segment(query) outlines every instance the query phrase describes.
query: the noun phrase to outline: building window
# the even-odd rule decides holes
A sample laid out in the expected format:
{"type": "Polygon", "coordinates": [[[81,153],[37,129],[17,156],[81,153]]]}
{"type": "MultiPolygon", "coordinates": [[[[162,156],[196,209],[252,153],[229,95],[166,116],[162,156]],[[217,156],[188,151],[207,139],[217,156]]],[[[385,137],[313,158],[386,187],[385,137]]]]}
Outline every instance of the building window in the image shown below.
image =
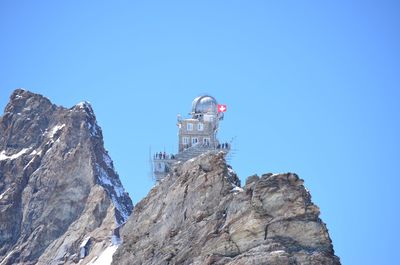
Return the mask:
{"type": "Polygon", "coordinates": [[[183,140],[183,144],[189,144],[189,137],[183,137],[182,142],[183,140]]]}
{"type": "Polygon", "coordinates": [[[202,123],[198,123],[197,126],[197,130],[199,131],[203,131],[204,129],[204,124],[202,123]]]}
{"type": "Polygon", "coordinates": [[[187,131],[193,131],[193,124],[191,123],[187,123],[187,131]]]}
{"type": "Polygon", "coordinates": [[[198,143],[198,138],[194,137],[193,139],[192,137],[192,145],[194,145],[198,143]]]}
{"type": "Polygon", "coordinates": [[[208,146],[210,143],[210,138],[203,138],[203,144],[208,146]]]}

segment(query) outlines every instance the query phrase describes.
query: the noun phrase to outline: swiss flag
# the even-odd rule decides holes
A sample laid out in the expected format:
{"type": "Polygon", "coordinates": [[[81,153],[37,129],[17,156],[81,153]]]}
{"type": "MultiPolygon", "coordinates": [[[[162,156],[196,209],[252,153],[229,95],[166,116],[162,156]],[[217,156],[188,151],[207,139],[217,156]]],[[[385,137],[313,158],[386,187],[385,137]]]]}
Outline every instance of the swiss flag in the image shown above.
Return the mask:
{"type": "Polygon", "coordinates": [[[218,112],[226,112],[227,108],[225,104],[218,104],[218,112]]]}

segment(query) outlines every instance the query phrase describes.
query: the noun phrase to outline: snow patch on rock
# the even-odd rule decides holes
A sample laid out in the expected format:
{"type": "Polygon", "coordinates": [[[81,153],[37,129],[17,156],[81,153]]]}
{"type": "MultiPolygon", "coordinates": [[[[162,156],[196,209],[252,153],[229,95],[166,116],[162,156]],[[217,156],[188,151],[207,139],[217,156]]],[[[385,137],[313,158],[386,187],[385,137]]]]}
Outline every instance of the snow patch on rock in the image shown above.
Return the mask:
{"type": "Polygon", "coordinates": [[[0,193],[0,200],[2,200],[4,196],[10,189],[11,188],[7,188],[1,195],[0,193]]]}
{"type": "Polygon", "coordinates": [[[23,149],[17,153],[12,155],[7,155],[5,150],[1,151],[0,154],[0,161],[5,160],[12,160],[16,159],[24,154],[30,150],[30,148],[25,148],[23,149]]]}
{"type": "Polygon", "coordinates": [[[270,252],[270,255],[276,255],[285,254],[285,251],[281,250],[278,250],[270,252]]]}
{"type": "Polygon", "coordinates": [[[88,114],[93,115],[93,110],[91,106],[91,103],[88,101],[83,101],[76,104],[74,108],[81,110],[83,110],[87,112],[88,114]]]}
{"type": "Polygon", "coordinates": [[[227,177],[226,175],[227,180],[231,183],[233,188],[232,191],[243,191],[240,187],[240,180],[238,180],[236,172],[230,167],[232,166],[227,165],[227,177]]]}
{"type": "Polygon", "coordinates": [[[236,186],[230,191],[235,192],[243,192],[244,190],[240,187],[236,186]]]}
{"type": "Polygon", "coordinates": [[[97,165],[96,166],[99,174],[98,178],[101,184],[111,186],[113,186],[113,184],[110,178],[107,173],[101,166],[97,165]]]}
{"type": "Polygon", "coordinates": [[[233,176],[231,175],[236,175],[236,173],[232,168],[228,167],[227,166],[228,174],[228,175],[233,176]]]}
{"type": "Polygon", "coordinates": [[[65,124],[60,124],[62,125],[57,125],[52,128],[48,136],[51,138],[53,138],[55,134],[56,134],[65,127],[65,124]]]}
{"type": "Polygon", "coordinates": [[[99,135],[98,130],[98,126],[99,125],[95,124],[94,125],[89,122],[88,121],[87,126],[89,130],[91,135],[95,137],[99,135]]]}
{"type": "Polygon", "coordinates": [[[80,245],[80,248],[85,247],[90,239],[92,237],[89,236],[85,238],[80,245]]]}
{"type": "Polygon", "coordinates": [[[7,255],[2,261],[0,264],[1,265],[9,264],[8,261],[9,257],[13,255],[16,250],[15,248],[14,250],[10,251],[7,255]]]}
{"type": "Polygon", "coordinates": [[[42,150],[36,151],[38,150],[34,150],[28,155],[32,156],[36,155],[40,156],[42,154],[42,150]]]}
{"type": "Polygon", "coordinates": [[[99,257],[96,257],[89,262],[88,265],[109,265],[111,264],[113,259],[113,255],[116,251],[118,247],[118,245],[111,245],[105,249],[100,255],[99,257]]]}
{"type": "Polygon", "coordinates": [[[119,201],[118,198],[123,196],[125,193],[125,191],[123,187],[120,183],[116,182],[107,174],[106,170],[99,165],[97,163],[96,168],[98,172],[98,179],[100,183],[100,185],[109,187],[114,192],[110,192],[109,196],[110,195],[112,200],[115,207],[120,213],[123,218],[123,223],[126,221],[129,216],[129,212],[127,211],[126,207],[123,207],[119,201]]]}
{"type": "Polygon", "coordinates": [[[83,101],[75,105],[73,109],[81,110],[85,111],[88,115],[93,117],[95,116],[93,110],[93,109],[90,102],[88,101],[83,101]]]}
{"type": "Polygon", "coordinates": [[[107,153],[104,153],[103,155],[103,159],[106,164],[108,168],[114,169],[112,160],[111,159],[107,153]]]}

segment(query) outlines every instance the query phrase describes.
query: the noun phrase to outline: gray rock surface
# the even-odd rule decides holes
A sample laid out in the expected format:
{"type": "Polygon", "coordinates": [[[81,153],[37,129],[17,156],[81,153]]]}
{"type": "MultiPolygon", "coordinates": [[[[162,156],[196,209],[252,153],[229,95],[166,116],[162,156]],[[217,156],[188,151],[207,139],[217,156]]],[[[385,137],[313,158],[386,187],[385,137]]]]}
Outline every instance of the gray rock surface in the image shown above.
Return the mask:
{"type": "Polygon", "coordinates": [[[125,222],[133,208],[131,200],[123,188],[109,156],[104,148],[101,128],[97,125],[95,116],[89,103],[83,102],[69,109],[54,105],[47,98],[18,88],[12,95],[3,115],[0,119],[0,264],[66,264],[79,262],[80,246],[85,239],[89,239],[86,244],[87,256],[79,264],[85,264],[95,257],[109,245],[113,229],[125,222]]]}
{"type": "Polygon", "coordinates": [[[240,188],[239,180],[233,170],[226,164],[222,153],[215,155],[205,154],[176,166],[172,173],[155,186],[144,199],[135,206],[134,211],[122,229],[123,244],[119,247],[113,258],[113,264],[228,264],[232,265],[251,264],[289,265],[299,264],[332,265],[340,264],[339,258],[335,256],[332,244],[326,227],[319,217],[319,208],[311,202],[311,196],[303,185],[303,181],[295,174],[266,174],[260,177],[254,176],[248,178],[244,187],[240,188]]]}
{"type": "Polygon", "coordinates": [[[102,132],[89,103],[83,102],[69,109],[54,105],[45,97],[18,88],[12,95],[3,115],[0,119],[0,265],[13,264],[90,264],[101,259],[104,254],[111,255],[116,248],[110,245],[113,230],[123,224],[121,231],[123,242],[116,251],[113,258],[113,264],[258,264],[281,265],[317,264],[334,265],[341,264],[336,256],[326,227],[319,217],[319,208],[311,202],[311,197],[296,174],[267,174],[249,177],[243,187],[234,171],[226,164],[223,153],[202,155],[172,168],[171,174],[155,185],[148,195],[136,205],[132,214],[133,206],[128,194],[124,190],[111,160],[103,146],[102,132]]]}

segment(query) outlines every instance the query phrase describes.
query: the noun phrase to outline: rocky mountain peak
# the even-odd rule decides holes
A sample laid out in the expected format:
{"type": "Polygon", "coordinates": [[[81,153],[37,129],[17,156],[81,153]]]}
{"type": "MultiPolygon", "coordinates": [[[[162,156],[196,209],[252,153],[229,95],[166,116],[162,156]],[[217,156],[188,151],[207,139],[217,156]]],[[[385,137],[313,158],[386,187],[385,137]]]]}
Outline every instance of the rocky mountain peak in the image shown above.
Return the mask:
{"type": "Polygon", "coordinates": [[[112,231],[126,221],[133,208],[131,200],[125,191],[116,172],[112,161],[104,146],[101,129],[98,125],[92,108],[88,102],[80,103],[69,109],[52,104],[46,97],[18,88],[11,96],[0,122],[0,264],[53,264],[78,262],[81,258],[80,245],[88,237],[81,265],[107,246],[107,242],[111,242],[112,231]]]}
{"type": "Polygon", "coordinates": [[[18,89],[17,89],[12,93],[10,97],[10,101],[6,108],[6,113],[9,112],[22,113],[20,112],[29,111],[33,109],[37,111],[38,107],[41,107],[42,109],[46,108],[50,106],[56,106],[51,103],[49,99],[39,94],[36,94],[26,90],[20,88],[18,89]]]}
{"type": "Polygon", "coordinates": [[[69,110],[75,111],[82,112],[87,115],[87,116],[89,120],[87,121],[93,125],[96,124],[96,117],[94,113],[93,109],[89,101],[83,101],[77,104],[69,110]]]}
{"type": "Polygon", "coordinates": [[[26,264],[109,264],[112,256],[114,264],[227,264],[231,265],[254,264],[289,265],[295,264],[320,265],[337,265],[341,262],[335,254],[326,226],[319,217],[319,208],[312,202],[310,193],[305,189],[303,180],[293,173],[253,175],[247,178],[244,186],[231,166],[225,162],[225,153],[209,152],[183,162],[175,162],[169,171],[134,208],[128,194],[124,189],[110,157],[104,146],[102,132],[90,103],[82,102],[69,109],[52,104],[48,98],[18,88],[11,96],[4,113],[0,118],[0,265],[26,264]]]}
{"type": "Polygon", "coordinates": [[[113,264],[228,264],[232,265],[247,264],[266,264],[277,265],[302,264],[313,265],[328,264],[335,265],[340,264],[339,258],[334,255],[333,247],[326,227],[319,217],[319,208],[312,203],[310,194],[305,188],[301,179],[294,173],[254,175],[248,178],[245,185],[241,187],[236,173],[226,164],[223,153],[213,154],[207,153],[183,163],[176,164],[171,173],[153,188],[145,198],[136,205],[133,213],[122,230],[123,243],[114,255],[113,264]]]}

